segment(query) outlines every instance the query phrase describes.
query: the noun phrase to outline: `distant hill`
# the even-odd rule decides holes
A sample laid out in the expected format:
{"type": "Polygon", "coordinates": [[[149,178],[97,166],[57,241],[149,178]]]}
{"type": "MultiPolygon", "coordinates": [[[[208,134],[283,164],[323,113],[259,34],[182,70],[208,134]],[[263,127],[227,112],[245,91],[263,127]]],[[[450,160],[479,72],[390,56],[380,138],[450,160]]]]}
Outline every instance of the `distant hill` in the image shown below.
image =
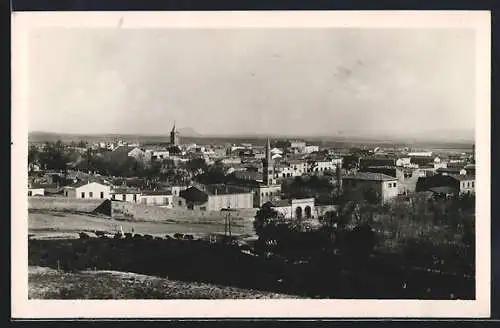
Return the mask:
{"type": "MultiPolygon", "coordinates": [[[[411,145],[415,147],[430,148],[471,148],[474,141],[473,133],[468,134],[439,132],[416,136],[398,136],[367,134],[341,133],[335,136],[295,136],[270,134],[269,136],[256,134],[250,135],[201,135],[191,128],[180,128],[181,142],[202,144],[251,143],[257,145],[263,145],[265,138],[269,137],[272,139],[301,139],[313,144],[317,144],[323,147],[343,148],[364,145],[411,145]]],[[[99,141],[110,141],[123,140],[129,142],[145,144],[151,144],[166,143],[170,142],[170,134],[160,135],[110,134],[78,134],[43,132],[30,132],[27,140],[31,143],[42,143],[48,141],[54,142],[58,140],[69,143],[73,141],[77,142],[81,140],[85,140],[91,143],[99,141]]]]}
{"type": "Polygon", "coordinates": [[[193,128],[189,127],[182,127],[184,128],[179,128],[178,130],[181,137],[201,137],[202,135],[194,130],[193,128]]]}

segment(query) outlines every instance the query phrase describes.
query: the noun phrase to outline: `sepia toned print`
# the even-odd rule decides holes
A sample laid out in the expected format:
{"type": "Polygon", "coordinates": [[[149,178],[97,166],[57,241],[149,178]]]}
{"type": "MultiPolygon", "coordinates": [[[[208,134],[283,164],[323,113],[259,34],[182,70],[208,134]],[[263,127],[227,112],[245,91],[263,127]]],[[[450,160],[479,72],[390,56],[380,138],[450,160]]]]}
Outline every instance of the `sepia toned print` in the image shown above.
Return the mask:
{"type": "MultiPolygon", "coordinates": [[[[148,309],[141,317],[231,316],[230,306],[222,316],[209,302],[251,301],[256,307],[235,308],[234,316],[363,316],[379,312],[362,311],[371,305],[403,304],[414,313],[392,312],[394,316],[455,316],[444,306],[469,308],[456,316],[483,316],[489,312],[489,264],[478,266],[489,252],[489,213],[483,209],[488,205],[488,135],[478,131],[477,126],[488,121],[488,109],[481,100],[488,77],[480,76],[478,44],[484,40],[474,24],[438,24],[404,26],[396,17],[394,26],[363,25],[353,17],[352,26],[279,24],[285,20],[276,12],[278,25],[267,24],[250,15],[234,25],[194,20],[192,26],[143,26],[123,15],[91,25],[28,24],[19,40],[23,107],[27,140],[22,142],[25,167],[23,196],[28,218],[22,235],[28,242],[23,273],[27,278],[25,309],[42,300],[84,301],[91,305],[103,300],[121,301],[111,311],[146,300],[171,302],[181,312],[148,309]],[[279,311],[279,305],[322,304],[308,312],[279,311]],[[351,307],[343,313],[335,304],[351,307]]],[[[102,309],[86,316],[105,317],[102,309]]]]}

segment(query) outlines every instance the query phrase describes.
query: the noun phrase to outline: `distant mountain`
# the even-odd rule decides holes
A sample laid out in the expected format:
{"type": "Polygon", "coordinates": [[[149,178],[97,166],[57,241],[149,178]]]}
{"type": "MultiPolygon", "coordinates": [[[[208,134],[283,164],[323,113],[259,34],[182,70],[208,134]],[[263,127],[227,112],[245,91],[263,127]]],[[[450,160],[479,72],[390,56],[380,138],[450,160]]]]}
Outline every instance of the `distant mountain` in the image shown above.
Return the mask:
{"type": "Polygon", "coordinates": [[[193,128],[189,127],[182,127],[184,128],[179,128],[178,130],[181,137],[201,137],[202,135],[194,130],[193,128]]]}

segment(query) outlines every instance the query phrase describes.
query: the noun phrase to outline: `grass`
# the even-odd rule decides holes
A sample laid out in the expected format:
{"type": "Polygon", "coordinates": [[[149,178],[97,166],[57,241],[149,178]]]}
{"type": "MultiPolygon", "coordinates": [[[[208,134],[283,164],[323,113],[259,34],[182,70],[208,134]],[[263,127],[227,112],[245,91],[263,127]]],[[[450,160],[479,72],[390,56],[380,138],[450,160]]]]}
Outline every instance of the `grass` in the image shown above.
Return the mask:
{"type": "MultiPolygon", "coordinates": [[[[156,221],[152,222],[144,221],[125,221],[112,219],[102,216],[64,211],[42,210],[30,210],[28,217],[28,225],[29,233],[34,233],[37,237],[58,234],[62,236],[68,237],[68,235],[76,236],[78,232],[99,230],[111,233],[117,232],[121,225],[124,232],[131,232],[133,228],[135,233],[146,234],[150,234],[154,236],[165,236],[165,234],[184,233],[197,234],[220,233],[224,233],[224,224],[211,222],[203,223],[198,220],[190,221],[189,219],[172,221],[156,221]]],[[[237,235],[242,234],[254,235],[252,222],[247,221],[232,226],[232,233],[237,235]]]]}
{"type": "Polygon", "coordinates": [[[236,298],[241,299],[299,298],[295,296],[259,291],[195,282],[182,282],[169,279],[131,273],[111,271],[84,271],[72,273],[65,273],[49,268],[29,266],[29,299],[232,299],[236,298]]]}

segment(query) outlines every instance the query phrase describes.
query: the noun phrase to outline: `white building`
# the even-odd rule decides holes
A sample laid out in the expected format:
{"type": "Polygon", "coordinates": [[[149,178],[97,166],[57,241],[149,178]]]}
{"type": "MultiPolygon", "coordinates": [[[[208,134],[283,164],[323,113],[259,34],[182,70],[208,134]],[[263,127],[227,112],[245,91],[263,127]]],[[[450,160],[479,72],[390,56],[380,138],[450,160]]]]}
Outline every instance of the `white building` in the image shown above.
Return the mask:
{"type": "Polygon", "coordinates": [[[171,192],[169,191],[144,191],[139,197],[139,203],[145,205],[154,205],[159,206],[172,207],[173,201],[173,196],[171,192]]]}
{"type": "Polygon", "coordinates": [[[121,201],[125,201],[130,202],[137,203],[141,194],[142,193],[138,190],[129,189],[123,188],[115,188],[110,192],[111,198],[112,200],[121,201]]]}
{"type": "Polygon", "coordinates": [[[45,194],[45,190],[43,187],[32,184],[28,184],[28,196],[44,196],[45,194]]]}
{"type": "Polygon", "coordinates": [[[308,145],[303,148],[303,152],[305,153],[309,153],[318,152],[319,150],[319,146],[315,145],[308,145]]]}
{"type": "Polygon", "coordinates": [[[298,219],[307,219],[314,218],[316,212],[315,209],[315,203],[314,198],[306,198],[304,199],[287,199],[275,201],[270,202],[271,207],[286,218],[289,219],[293,218],[298,219]]]}
{"type": "Polygon", "coordinates": [[[276,170],[275,176],[278,178],[295,177],[304,175],[307,171],[307,164],[305,161],[297,160],[289,160],[291,161],[284,162],[281,164],[279,166],[276,170]]]}
{"type": "Polygon", "coordinates": [[[69,198],[88,199],[110,199],[111,190],[110,186],[95,182],[83,182],[70,186],[64,187],[64,196],[69,198]]]}
{"type": "Polygon", "coordinates": [[[434,152],[411,152],[407,154],[409,155],[407,156],[412,157],[432,157],[433,153],[434,152]]]}
{"type": "Polygon", "coordinates": [[[130,157],[132,157],[139,161],[143,161],[146,156],[146,152],[141,149],[137,147],[136,147],[129,151],[127,155],[130,157]]]}
{"type": "Polygon", "coordinates": [[[302,141],[293,141],[289,144],[291,144],[290,148],[303,149],[306,147],[306,142],[302,141]]]}
{"type": "Polygon", "coordinates": [[[338,161],[330,160],[324,160],[322,161],[314,161],[309,163],[307,168],[307,172],[316,174],[321,173],[328,171],[332,172],[336,171],[337,166],[342,164],[340,163],[342,162],[338,163],[338,161]]]}
{"type": "Polygon", "coordinates": [[[411,158],[409,157],[401,157],[396,160],[396,166],[409,167],[411,164],[411,158]]]}

